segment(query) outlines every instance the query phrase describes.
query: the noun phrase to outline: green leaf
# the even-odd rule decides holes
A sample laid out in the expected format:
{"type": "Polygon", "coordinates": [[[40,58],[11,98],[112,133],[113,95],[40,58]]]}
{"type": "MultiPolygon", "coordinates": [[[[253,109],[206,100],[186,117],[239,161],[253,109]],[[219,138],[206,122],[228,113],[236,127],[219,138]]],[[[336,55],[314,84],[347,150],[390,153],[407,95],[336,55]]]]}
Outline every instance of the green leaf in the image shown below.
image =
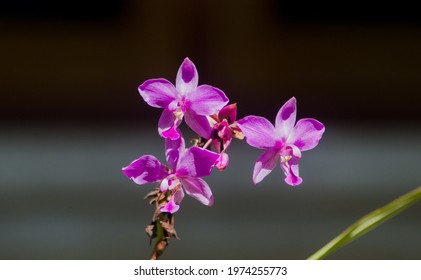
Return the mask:
{"type": "Polygon", "coordinates": [[[382,207],[377,209],[358,220],[344,231],[319,250],[308,258],[308,260],[317,260],[325,258],[329,254],[351,242],[359,237],[375,228],[413,204],[421,200],[421,187],[419,187],[414,190],[396,199],[382,207]]]}

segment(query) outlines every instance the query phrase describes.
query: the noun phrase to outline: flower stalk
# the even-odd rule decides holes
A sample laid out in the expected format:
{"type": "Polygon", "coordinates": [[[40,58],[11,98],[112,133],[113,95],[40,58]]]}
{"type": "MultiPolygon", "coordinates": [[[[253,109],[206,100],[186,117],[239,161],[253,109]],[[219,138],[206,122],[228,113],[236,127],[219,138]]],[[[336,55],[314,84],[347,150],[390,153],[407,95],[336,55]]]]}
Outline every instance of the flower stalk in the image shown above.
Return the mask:
{"type": "Polygon", "coordinates": [[[151,198],[150,204],[155,204],[155,211],[151,223],[147,226],[145,230],[151,241],[156,238],[156,241],[153,252],[150,259],[153,260],[157,260],[163,253],[169,244],[169,240],[173,237],[179,239],[175,230],[174,225],[174,215],[171,213],[161,211],[162,205],[167,204],[171,193],[169,190],[164,193],[159,191],[159,187],[157,189],[149,193],[144,199],[151,198]]]}
{"type": "Polygon", "coordinates": [[[152,254],[150,259],[153,260],[157,260],[163,253],[167,247],[169,243],[169,239],[171,238],[171,234],[169,234],[169,232],[164,229],[161,223],[161,218],[163,221],[164,217],[164,213],[161,213],[155,224],[156,226],[156,238],[157,240],[155,244],[154,250],[152,254]]]}

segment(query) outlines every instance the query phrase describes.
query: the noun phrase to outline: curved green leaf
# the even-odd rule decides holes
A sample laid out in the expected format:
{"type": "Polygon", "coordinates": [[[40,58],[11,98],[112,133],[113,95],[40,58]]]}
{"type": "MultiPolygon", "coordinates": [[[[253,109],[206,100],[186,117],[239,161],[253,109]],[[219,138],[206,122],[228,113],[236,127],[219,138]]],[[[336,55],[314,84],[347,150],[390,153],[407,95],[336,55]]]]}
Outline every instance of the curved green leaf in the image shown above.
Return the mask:
{"type": "Polygon", "coordinates": [[[358,220],[344,231],[319,250],[308,258],[308,260],[316,260],[325,258],[328,255],[336,250],[375,228],[386,221],[421,199],[421,187],[419,187],[414,190],[396,199],[384,206],[375,210],[358,220]]]}

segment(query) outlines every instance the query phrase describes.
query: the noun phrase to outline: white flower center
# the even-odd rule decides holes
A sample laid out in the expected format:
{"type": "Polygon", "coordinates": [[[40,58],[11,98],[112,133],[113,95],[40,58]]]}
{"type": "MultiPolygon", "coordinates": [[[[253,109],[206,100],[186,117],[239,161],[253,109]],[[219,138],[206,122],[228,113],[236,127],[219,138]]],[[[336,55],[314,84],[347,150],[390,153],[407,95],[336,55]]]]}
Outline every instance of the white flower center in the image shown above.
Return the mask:
{"type": "Polygon", "coordinates": [[[287,163],[291,158],[292,160],[292,156],[290,155],[282,156],[281,154],[280,159],[281,159],[281,163],[287,163]]]}

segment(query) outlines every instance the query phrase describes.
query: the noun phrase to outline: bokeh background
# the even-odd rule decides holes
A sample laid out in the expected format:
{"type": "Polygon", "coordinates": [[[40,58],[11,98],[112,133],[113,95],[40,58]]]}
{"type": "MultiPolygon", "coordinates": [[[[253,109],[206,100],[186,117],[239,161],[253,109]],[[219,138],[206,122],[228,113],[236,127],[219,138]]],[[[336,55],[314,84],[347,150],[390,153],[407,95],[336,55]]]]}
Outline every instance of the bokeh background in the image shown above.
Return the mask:
{"type": "MultiPolygon", "coordinates": [[[[142,197],[154,186],[137,186],[121,174],[121,168],[141,155],[152,154],[164,160],[163,142],[155,129],[161,111],[147,106],[137,93],[137,86],[149,78],[163,77],[174,82],[177,69],[186,56],[197,65],[201,84],[210,84],[224,90],[232,102],[237,102],[239,118],[251,114],[260,115],[272,120],[283,103],[294,95],[298,100],[298,118],[313,117],[326,124],[326,134],[316,149],[304,153],[299,167],[305,183],[295,188],[287,186],[279,169],[255,187],[251,181],[253,164],[261,152],[237,140],[230,149],[231,164],[224,173],[214,172],[207,180],[215,195],[215,205],[209,209],[187,196],[176,218],[176,228],[181,239],[172,241],[163,257],[169,259],[305,259],[358,218],[421,184],[421,81],[421,18],[411,1],[399,1],[391,5],[378,1],[219,1],[137,1],[133,0],[81,1],[20,0],[0,2],[0,259],[146,259],[153,250],[143,229],[151,219],[153,210],[142,197]]],[[[421,259],[421,205],[415,205],[385,224],[330,256],[331,259],[421,259]]]]}

